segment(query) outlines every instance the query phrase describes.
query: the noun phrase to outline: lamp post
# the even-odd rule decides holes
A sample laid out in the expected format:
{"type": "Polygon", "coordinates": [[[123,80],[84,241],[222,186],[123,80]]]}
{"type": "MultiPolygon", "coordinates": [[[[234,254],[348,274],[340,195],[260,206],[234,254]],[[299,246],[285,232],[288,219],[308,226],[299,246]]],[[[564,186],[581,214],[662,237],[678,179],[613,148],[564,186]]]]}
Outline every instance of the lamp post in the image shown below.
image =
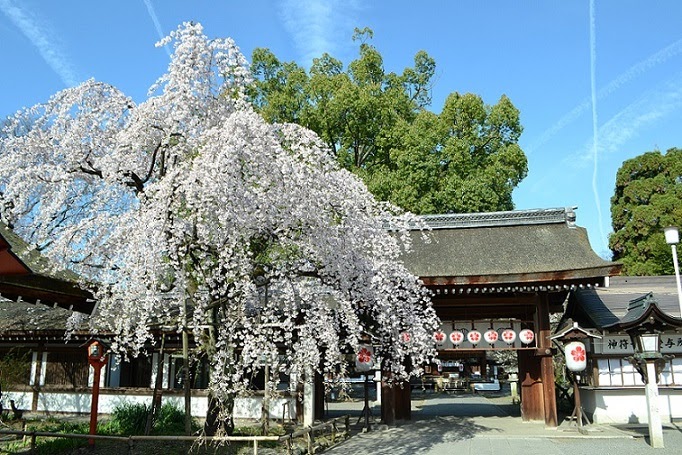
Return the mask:
{"type": "Polygon", "coordinates": [[[682,317],[682,284],[680,278],[680,273],[678,260],[676,246],[679,242],[679,231],[677,227],[672,226],[664,228],[666,243],[670,245],[672,250],[672,254],[677,286],[679,307],[680,307],[680,317],[682,317]]]}
{"type": "MultiPolygon", "coordinates": [[[[107,358],[104,352],[104,346],[99,340],[92,340],[87,344],[88,356],[88,363],[93,367],[94,371],[91,405],[90,423],[89,434],[94,436],[96,433],[98,410],[98,404],[100,380],[102,367],[107,364],[107,358]]],[[[95,443],[94,439],[89,439],[89,445],[93,447],[95,443]]]]}
{"type": "Polygon", "coordinates": [[[653,448],[664,448],[662,429],[662,424],[659,409],[659,403],[658,380],[660,372],[663,368],[665,361],[664,357],[660,351],[659,332],[654,330],[646,332],[641,329],[628,332],[632,340],[635,352],[634,356],[630,360],[640,373],[645,384],[645,389],[647,408],[647,413],[650,444],[653,448]]]}

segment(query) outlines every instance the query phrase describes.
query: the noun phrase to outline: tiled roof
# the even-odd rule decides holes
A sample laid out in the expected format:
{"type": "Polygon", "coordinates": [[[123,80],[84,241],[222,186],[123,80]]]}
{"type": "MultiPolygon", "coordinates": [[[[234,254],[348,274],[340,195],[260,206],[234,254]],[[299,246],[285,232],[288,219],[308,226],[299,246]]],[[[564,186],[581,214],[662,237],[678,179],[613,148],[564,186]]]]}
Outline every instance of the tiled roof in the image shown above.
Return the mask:
{"type": "Polygon", "coordinates": [[[90,313],[95,305],[91,294],[77,286],[78,276],[69,271],[61,270],[53,267],[49,260],[32,248],[3,223],[0,222],[0,281],[0,296],[13,300],[24,300],[34,302],[40,302],[50,305],[55,304],[70,309],[74,309],[81,312],[90,313]]]}
{"type": "Polygon", "coordinates": [[[613,325],[625,320],[630,302],[643,297],[651,293],[659,308],[665,313],[674,317],[680,317],[680,312],[675,277],[670,276],[637,277],[619,276],[610,278],[609,287],[594,289],[584,289],[574,291],[569,298],[567,314],[581,323],[599,329],[613,325]]]}
{"type": "Polygon", "coordinates": [[[67,320],[74,312],[62,308],[43,305],[32,304],[24,301],[17,302],[4,299],[0,299],[0,337],[11,333],[30,333],[36,331],[59,331],[63,333],[66,329],[67,320]]]}

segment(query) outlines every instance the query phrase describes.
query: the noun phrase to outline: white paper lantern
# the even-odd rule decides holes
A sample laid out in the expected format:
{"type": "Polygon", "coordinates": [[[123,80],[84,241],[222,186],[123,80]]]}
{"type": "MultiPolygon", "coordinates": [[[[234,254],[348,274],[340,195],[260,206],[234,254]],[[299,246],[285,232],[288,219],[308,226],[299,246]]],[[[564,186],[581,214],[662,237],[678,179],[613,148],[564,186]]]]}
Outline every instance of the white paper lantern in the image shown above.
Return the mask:
{"type": "Polygon", "coordinates": [[[480,342],[482,337],[480,332],[476,330],[472,330],[467,333],[467,339],[472,345],[476,345],[480,342]]]}
{"type": "Polygon", "coordinates": [[[501,336],[503,341],[509,345],[512,345],[515,341],[517,337],[517,335],[515,331],[511,329],[506,329],[502,332],[501,336]]]}
{"type": "Polygon", "coordinates": [[[456,330],[452,332],[451,332],[449,336],[450,340],[453,344],[453,345],[458,346],[464,341],[464,335],[462,331],[456,330]]]}
{"type": "Polygon", "coordinates": [[[356,367],[357,371],[368,371],[372,368],[374,361],[374,354],[373,347],[369,345],[361,345],[356,355],[356,367]]]}
{"type": "Polygon", "coordinates": [[[446,339],[446,334],[442,331],[438,331],[434,332],[433,338],[435,343],[439,346],[441,346],[445,343],[446,339]]]}
{"type": "Polygon", "coordinates": [[[566,362],[566,367],[573,372],[580,372],[585,370],[587,365],[587,356],[585,346],[582,342],[574,341],[565,345],[564,351],[566,362]]]}
{"type": "Polygon", "coordinates": [[[535,335],[533,331],[529,329],[524,329],[519,332],[519,338],[522,343],[527,345],[531,344],[534,340],[535,339],[535,335]]]}
{"type": "Polygon", "coordinates": [[[484,338],[487,343],[492,344],[493,344],[498,341],[499,337],[499,335],[496,330],[490,329],[484,333],[484,338]]]}

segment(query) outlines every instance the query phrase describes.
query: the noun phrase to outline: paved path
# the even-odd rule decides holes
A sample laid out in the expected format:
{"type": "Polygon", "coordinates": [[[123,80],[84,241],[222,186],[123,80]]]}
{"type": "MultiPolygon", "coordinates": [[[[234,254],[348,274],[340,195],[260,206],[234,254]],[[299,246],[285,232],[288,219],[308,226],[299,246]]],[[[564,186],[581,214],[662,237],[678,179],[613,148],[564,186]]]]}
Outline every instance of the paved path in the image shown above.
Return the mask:
{"type": "MultiPolygon", "coordinates": [[[[509,415],[515,407],[500,405],[480,395],[466,395],[457,399],[433,397],[413,400],[413,420],[390,427],[375,425],[370,432],[354,434],[351,438],[324,452],[331,454],[407,455],[416,454],[438,455],[442,454],[473,455],[531,455],[535,454],[552,455],[630,455],[646,453],[653,453],[657,455],[682,454],[682,428],[672,425],[664,427],[665,449],[652,449],[648,444],[646,427],[617,428],[612,426],[590,425],[586,434],[581,434],[572,422],[562,422],[558,428],[548,429],[540,422],[524,422],[517,416],[509,415]]],[[[337,406],[332,412],[352,411],[357,416],[362,406],[354,403],[337,406]]],[[[373,410],[375,417],[380,409],[374,406],[373,410]]]]}

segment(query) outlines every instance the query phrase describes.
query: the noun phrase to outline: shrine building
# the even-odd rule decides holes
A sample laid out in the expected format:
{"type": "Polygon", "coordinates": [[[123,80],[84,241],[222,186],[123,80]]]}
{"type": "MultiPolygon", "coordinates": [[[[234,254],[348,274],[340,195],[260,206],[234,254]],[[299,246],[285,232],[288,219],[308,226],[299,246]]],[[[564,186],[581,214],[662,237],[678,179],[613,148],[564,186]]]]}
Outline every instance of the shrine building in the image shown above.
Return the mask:
{"type": "MultiPolygon", "coordinates": [[[[550,314],[563,314],[565,301],[572,290],[607,288],[610,276],[619,274],[621,265],[601,259],[590,246],[586,230],[575,224],[574,208],[559,208],[485,213],[423,216],[424,220],[431,230],[425,234],[417,229],[412,232],[413,250],[403,258],[408,269],[420,278],[432,292],[433,305],[442,322],[440,330],[434,334],[440,362],[433,373],[449,386],[457,386],[459,381],[480,381],[482,387],[491,382],[494,373],[483,368],[487,350],[512,350],[517,352],[521,395],[521,412],[523,420],[539,420],[551,427],[557,425],[557,411],[552,356],[558,353],[551,343],[550,314]]],[[[410,387],[384,390],[382,405],[385,420],[409,418],[410,387]]]]}

